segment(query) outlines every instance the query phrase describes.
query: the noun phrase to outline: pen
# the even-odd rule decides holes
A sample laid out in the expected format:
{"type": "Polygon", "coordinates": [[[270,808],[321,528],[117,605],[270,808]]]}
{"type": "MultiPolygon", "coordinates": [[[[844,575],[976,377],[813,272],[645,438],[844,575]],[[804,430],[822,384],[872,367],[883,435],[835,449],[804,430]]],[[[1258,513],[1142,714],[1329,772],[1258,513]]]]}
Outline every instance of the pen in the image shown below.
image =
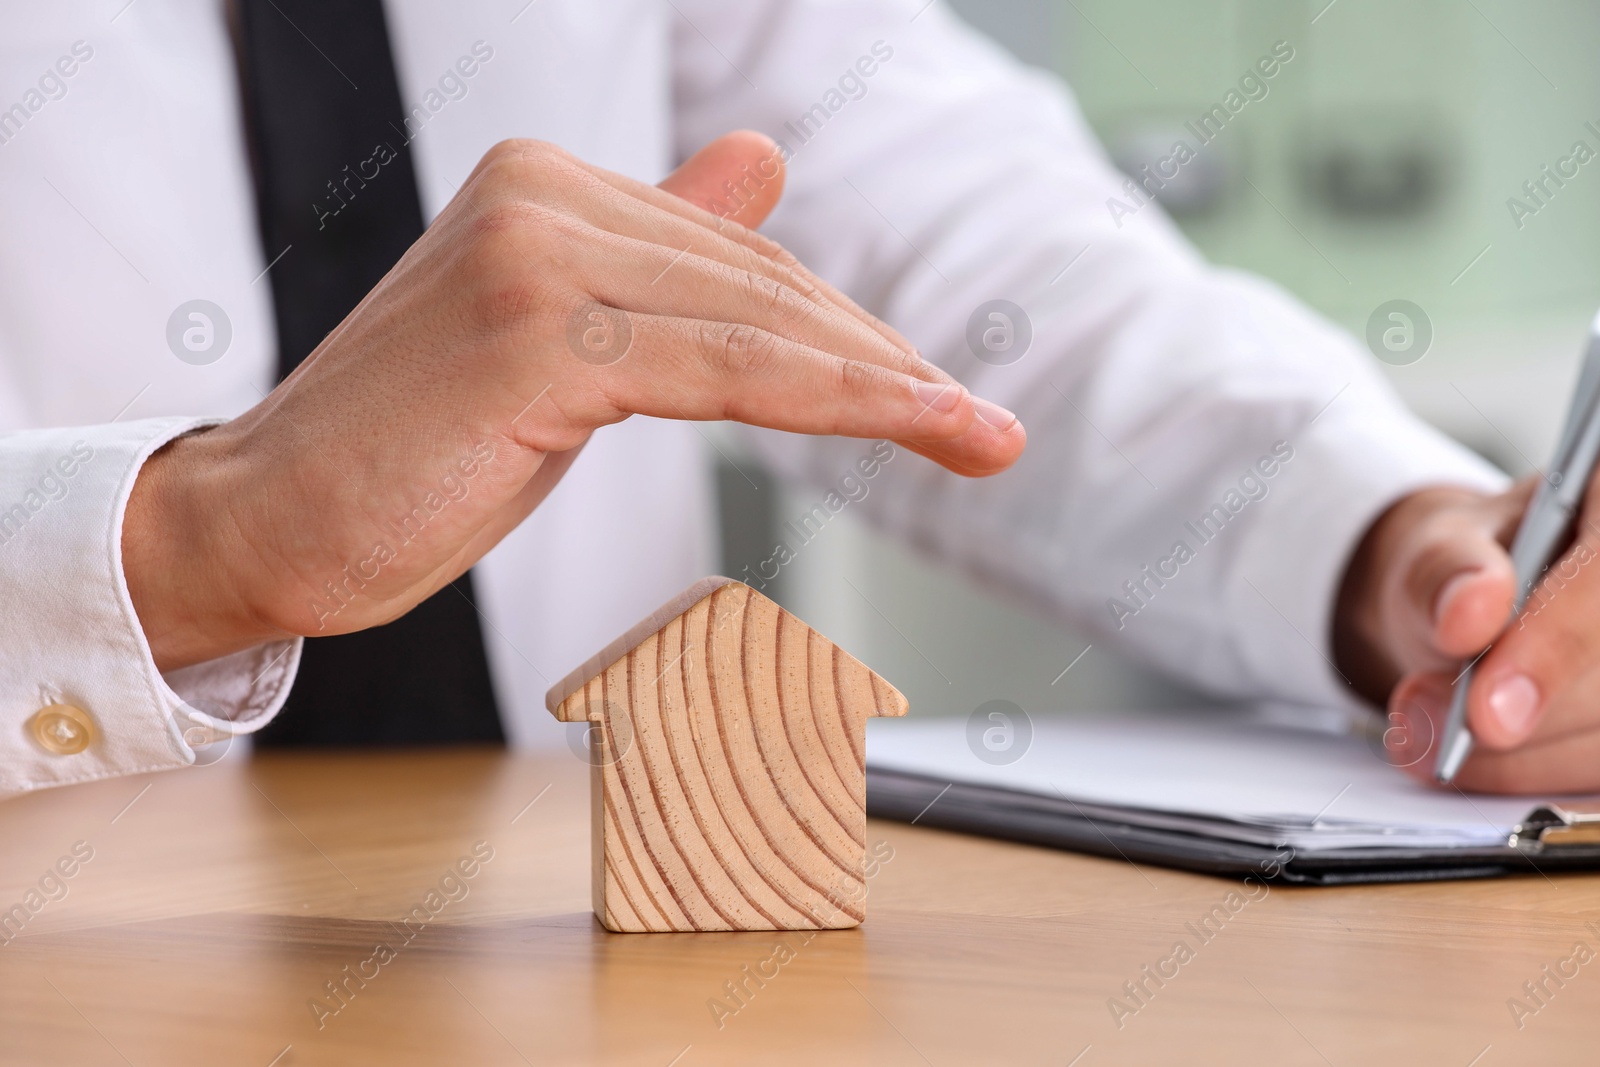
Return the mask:
{"type": "MultiPolygon", "coordinates": [[[[1549,471],[1537,487],[1517,531],[1510,550],[1517,585],[1512,615],[1520,614],[1532,590],[1563,547],[1600,454],[1600,313],[1592,323],[1579,381],[1549,471]]],[[[1467,725],[1467,697],[1472,682],[1474,662],[1456,679],[1434,775],[1441,784],[1451,782],[1472,750],[1475,741],[1467,725]]]]}

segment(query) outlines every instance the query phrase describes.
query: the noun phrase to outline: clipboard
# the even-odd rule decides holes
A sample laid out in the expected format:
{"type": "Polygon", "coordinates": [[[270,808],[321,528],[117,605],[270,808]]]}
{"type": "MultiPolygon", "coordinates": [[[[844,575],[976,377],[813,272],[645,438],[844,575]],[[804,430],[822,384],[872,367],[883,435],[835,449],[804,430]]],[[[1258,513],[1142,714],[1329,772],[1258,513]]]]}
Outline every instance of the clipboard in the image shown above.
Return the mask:
{"type": "Polygon", "coordinates": [[[1465,879],[1600,869],[1600,797],[1538,799],[1477,796],[1422,786],[1382,761],[1359,729],[1305,729],[1299,709],[1234,710],[1063,717],[1029,721],[1027,751],[1010,764],[979,757],[971,742],[982,734],[958,720],[901,720],[868,728],[867,804],[869,816],[1218,876],[1313,886],[1465,879]]]}

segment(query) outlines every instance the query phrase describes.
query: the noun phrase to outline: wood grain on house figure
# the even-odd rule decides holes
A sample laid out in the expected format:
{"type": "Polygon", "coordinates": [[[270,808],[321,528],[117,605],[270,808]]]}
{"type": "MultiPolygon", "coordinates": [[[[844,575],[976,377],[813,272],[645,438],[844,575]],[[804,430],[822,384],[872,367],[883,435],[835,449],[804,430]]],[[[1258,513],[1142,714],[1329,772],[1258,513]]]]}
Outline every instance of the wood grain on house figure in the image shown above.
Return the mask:
{"type": "Polygon", "coordinates": [[[863,919],[865,827],[864,729],[867,716],[905,714],[905,698],[855,659],[754,589],[724,579],[698,585],[688,606],[670,605],[646,622],[656,627],[640,638],[638,627],[604,654],[616,657],[600,669],[593,660],[550,694],[558,719],[593,722],[604,732],[593,772],[596,913],[608,928],[622,931],[803,929],[852,927],[863,919]]]}

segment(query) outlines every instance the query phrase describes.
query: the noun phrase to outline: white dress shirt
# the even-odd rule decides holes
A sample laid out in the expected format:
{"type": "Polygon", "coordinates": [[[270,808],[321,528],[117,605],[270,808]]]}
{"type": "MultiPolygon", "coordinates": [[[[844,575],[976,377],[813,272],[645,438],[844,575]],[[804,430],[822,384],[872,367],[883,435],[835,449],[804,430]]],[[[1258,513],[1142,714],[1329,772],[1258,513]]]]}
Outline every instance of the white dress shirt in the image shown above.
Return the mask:
{"type": "MultiPolygon", "coordinates": [[[[1332,598],[1353,543],[1388,503],[1425,484],[1501,488],[1504,477],[1404,411],[1354,341],[1263,280],[1206,266],[1154,205],[1117,221],[1106,201],[1129,196],[1057,79],[1023,67],[926,0],[393,0],[387,6],[425,215],[436,215],[487,147],[508,136],[547,139],[594,163],[653,182],[709,138],[741,126],[770,133],[790,151],[787,194],[765,230],[981,394],[1017,411],[1029,429],[1029,450],[1013,471],[967,481],[908,454],[883,467],[858,509],[882,527],[1152,663],[1220,693],[1324,703],[1346,698],[1328,662],[1332,598]],[[973,310],[998,297],[1025,309],[1033,337],[1024,357],[1004,366],[978,360],[965,339],[973,310]]],[[[161,676],[125,589],[119,544],[122,511],[143,458],[173,435],[256,404],[273,385],[275,341],[266,268],[290,250],[260,247],[222,0],[67,0],[0,8],[0,424],[0,724],[0,793],[191,763],[220,737],[268,722],[292,684],[299,647],[285,642],[161,676]],[[208,364],[182,361],[168,345],[168,318],[196,298],[219,305],[232,328],[227,353],[208,364]],[[87,745],[40,732],[39,708],[80,708],[87,745]]],[[[510,738],[522,745],[559,736],[541,701],[545,688],[656,605],[715,567],[712,492],[697,427],[639,417],[598,432],[553,495],[477,567],[488,651],[510,738]]],[[[834,486],[873,445],[750,431],[755,446],[781,473],[834,486]]]]}

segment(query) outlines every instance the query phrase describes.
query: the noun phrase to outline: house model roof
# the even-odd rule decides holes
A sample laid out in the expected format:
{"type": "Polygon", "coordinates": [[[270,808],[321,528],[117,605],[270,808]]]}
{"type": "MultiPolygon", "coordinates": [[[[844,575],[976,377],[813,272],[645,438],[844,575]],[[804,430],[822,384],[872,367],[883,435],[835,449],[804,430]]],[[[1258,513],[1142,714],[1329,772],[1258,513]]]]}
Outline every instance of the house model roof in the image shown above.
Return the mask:
{"type": "Polygon", "coordinates": [[[668,623],[720,587],[734,583],[733,579],[720,576],[710,576],[700,580],[669,600],[591,657],[551,687],[546,696],[546,707],[554,715],[564,700],[583,688],[586,683],[633,650],[668,623]]]}

